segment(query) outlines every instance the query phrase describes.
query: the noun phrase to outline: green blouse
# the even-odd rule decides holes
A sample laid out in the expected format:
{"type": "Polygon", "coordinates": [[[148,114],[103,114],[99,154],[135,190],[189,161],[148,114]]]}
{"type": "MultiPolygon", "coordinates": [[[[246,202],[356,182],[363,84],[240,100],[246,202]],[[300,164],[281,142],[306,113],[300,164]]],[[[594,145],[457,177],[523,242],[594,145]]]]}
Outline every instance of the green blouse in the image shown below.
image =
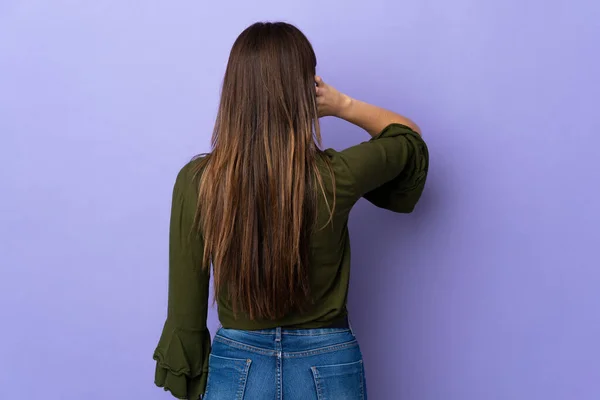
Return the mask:
{"type": "MultiPolygon", "coordinates": [[[[420,197],[424,187],[428,169],[428,150],[422,138],[408,127],[393,123],[369,141],[339,152],[331,149],[324,151],[333,168],[336,184],[334,188],[324,162],[322,170],[326,195],[331,205],[335,190],[336,202],[332,224],[313,233],[311,240],[311,290],[316,306],[308,313],[290,315],[277,321],[254,321],[242,316],[234,318],[231,306],[225,298],[217,299],[219,319],[223,327],[247,330],[267,329],[275,327],[316,328],[327,325],[345,316],[350,272],[350,247],[348,229],[348,217],[353,206],[362,197],[379,207],[400,213],[408,213],[412,211],[420,197]]],[[[205,389],[211,345],[211,337],[206,325],[209,294],[209,272],[200,268],[203,251],[203,242],[200,235],[190,237],[196,206],[198,182],[191,172],[196,159],[184,166],[177,177],[173,193],[170,229],[168,312],[164,328],[154,355],[156,362],[155,384],[171,392],[176,398],[197,400],[205,389]]],[[[317,226],[323,226],[331,214],[322,195],[317,208],[317,226]]]]}

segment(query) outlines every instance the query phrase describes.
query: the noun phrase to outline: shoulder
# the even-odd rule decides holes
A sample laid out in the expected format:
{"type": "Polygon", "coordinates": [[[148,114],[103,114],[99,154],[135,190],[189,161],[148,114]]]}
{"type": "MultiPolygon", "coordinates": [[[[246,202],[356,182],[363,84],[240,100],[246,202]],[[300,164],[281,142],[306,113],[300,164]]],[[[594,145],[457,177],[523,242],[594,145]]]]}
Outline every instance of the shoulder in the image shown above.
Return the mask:
{"type": "Polygon", "coordinates": [[[182,166],[177,175],[174,187],[175,190],[184,192],[190,190],[188,189],[197,187],[201,175],[206,163],[210,156],[210,154],[201,154],[193,158],[184,165],[182,166]]]}
{"type": "Polygon", "coordinates": [[[182,166],[177,175],[177,180],[195,180],[200,175],[206,164],[206,162],[209,158],[211,154],[202,154],[194,157],[184,165],[182,166]]]}

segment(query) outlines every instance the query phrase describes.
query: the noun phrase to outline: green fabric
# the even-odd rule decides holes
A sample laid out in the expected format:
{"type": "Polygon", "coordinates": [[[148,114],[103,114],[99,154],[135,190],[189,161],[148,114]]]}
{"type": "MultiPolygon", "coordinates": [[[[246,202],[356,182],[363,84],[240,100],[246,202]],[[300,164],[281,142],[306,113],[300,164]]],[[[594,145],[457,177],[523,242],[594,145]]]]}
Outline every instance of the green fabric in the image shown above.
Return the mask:
{"type": "MultiPolygon", "coordinates": [[[[428,167],[428,149],[421,137],[406,126],[393,123],[371,140],[339,152],[328,148],[324,155],[330,160],[335,176],[335,189],[324,161],[321,166],[327,201],[324,196],[319,196],[317,226],[322,227],[329,219],[330,213],[327,204],[333,204],[335,190],[335,207],[332,224],[314,232],[311,239],[311,288],[315,306],[309,312],[292,314],[277,321],[252,321],[244,315],[234,319],[231,304],[224,298],[217,299],[219,319],[223,327],[246,330],[269,329],[277,326],[299,328],[319,328],[345,317],[350,271],[350,247],[347,223],[350,211],[361,197],[379,207],[402,213],[411,212],[421,195],[425,184],[428,167]]],[[[177,398],[196,400],[205,390],[210,350],[210,335],[206,327],[209,291],[209,273],[199,268],[203,251],[202,236],[191,232],[196,207],[198,182],[191,172],[197,159],[187,164],[179,173],[174,187],[170,229],[168,315],[154,358],[157,362],[155,383],[169,391],[177,398]]]]}

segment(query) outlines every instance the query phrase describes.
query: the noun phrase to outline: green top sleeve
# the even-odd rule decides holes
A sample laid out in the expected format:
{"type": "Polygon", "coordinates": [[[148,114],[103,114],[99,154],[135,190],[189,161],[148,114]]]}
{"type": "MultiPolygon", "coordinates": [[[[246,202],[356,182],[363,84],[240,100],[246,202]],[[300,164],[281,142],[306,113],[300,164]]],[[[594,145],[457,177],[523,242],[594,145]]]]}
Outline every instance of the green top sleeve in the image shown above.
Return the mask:
{"type": "Polygon", "coordinates": [[[193,228],[193,224],[197,198],[197,185],[194,181],[190,163],[183,168],[178,175],[173,192],[172,207],[170,223],[168,306],[167,318],[157,347],[153,355],[156,361],[155,384],[169,391],[176,397],[182,399],[198,399],[205,390],[208,366],[208,359],[211,347],[210,336],[206,325],[209,291],[209,269],[202,269],[203,239],[193,228]]]}
{"type": "Polygon", "coordinates": [[[428,170],[429,160],[428,149],[421,136],[408,127],[400,124],[391,124],[380,133],[369,141],[347,149],[339,153],[352,178],[355,195],[357,199],[363,197],[376,206],[400,213],[407,213],[412,211],[419,199],[424,188],[428,170]]]}

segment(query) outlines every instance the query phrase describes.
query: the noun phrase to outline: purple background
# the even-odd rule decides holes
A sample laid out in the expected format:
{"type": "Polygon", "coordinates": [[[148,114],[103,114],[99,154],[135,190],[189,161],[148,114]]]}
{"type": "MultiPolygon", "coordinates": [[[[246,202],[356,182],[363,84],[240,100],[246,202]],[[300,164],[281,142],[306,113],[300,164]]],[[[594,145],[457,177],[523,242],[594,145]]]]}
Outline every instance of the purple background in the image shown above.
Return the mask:
{"type": "MultiPolygon", "coordinates": [[[[361,202],[352,214],[353,278],[350,303],[352,318],[364,350],[372,400],[600,400],[600,254],[599,75],[600,3],[593,1],[542,0],[316,1],[150,1],[0,0],[0,269],[0,399],[169,399],[169,395],[154,387],[152,354],[166,313],[167,235],[171,189],[178,169],[194,154],[207,151],[228,52],[236,36],[254,20],[281,19],[296,23],[314,43],[323,77],[350,95],[405,113],[420,124],[431,148],[431,172],[425,196],[413,215],[395,215],[361,202]]],[[[368,139],[365,133],[341,120],[323,120],[326,145],[341,148],[368,139]]],[[[213,332],[218,323],[213,312],[210,321],[213,332]]]]}

